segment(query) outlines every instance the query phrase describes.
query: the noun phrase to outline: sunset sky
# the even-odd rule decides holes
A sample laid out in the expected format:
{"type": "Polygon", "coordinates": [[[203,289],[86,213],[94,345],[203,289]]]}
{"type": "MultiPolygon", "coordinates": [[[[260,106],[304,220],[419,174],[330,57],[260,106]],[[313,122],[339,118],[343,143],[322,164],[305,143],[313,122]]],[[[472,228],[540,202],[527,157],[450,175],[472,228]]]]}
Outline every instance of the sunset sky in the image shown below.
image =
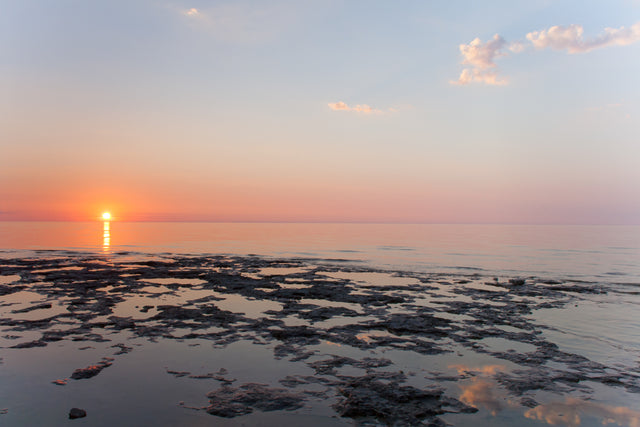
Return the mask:
{"type": "Polygon", "coordinates": [[[116,220],[413,222],[464,223],[640,224],[640,0],[459,1],[285,0],[264,1],[76,0],[0,0],[0,220],[96,220],[107,210],[116,220]]]}

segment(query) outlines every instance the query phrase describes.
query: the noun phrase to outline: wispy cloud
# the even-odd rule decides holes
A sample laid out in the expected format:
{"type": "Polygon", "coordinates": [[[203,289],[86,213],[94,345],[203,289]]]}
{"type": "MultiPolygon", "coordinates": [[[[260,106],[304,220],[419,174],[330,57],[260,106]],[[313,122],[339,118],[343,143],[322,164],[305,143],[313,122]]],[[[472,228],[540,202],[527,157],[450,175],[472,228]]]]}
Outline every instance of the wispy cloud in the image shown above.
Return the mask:
{"type": "Polygon", "coordinates": [[[621,102],[617,103],[611,103],[598,106],[593,106],[584,108],[584,111],[588,113],[596,116],[627,120],[631,118],[631,116],[627,109],[625,104],[621,102]]]}
{"type": "Polygon", "coordinates": [[[507,85],[507,79],[498,75],[495,59],[513,54],[518,54],[528,51],[530,47],[537,50],[550,49],[564,51],[570,54],[585,53],[595,49],[611,46],[624,46],[640,41],[640,21],[628,28],[607,28],[595,38],[583,38],[584,29],[581,25],[555,26],[526,34],[526,41],[507,42],[500,34],[495,34],[491,40],[483,42],[477,37],[469,43],[459,45],[459,49],[462,56],[461,64],[467,66],[462,71],[458,79],[450,81],[451,84],[460,85],[466,85],[474,82],[490,85],[507,85]]]}
{"type": "MultiPolygon", "coordinates": [[[[342,111],[359,113],[364,114],[384,114],[385,111],[378,109],[372,107],[366,104],[358,104],[354,106],[350,106],[344,102],[340,101],[333,103],[329,103],[327,104],[330,109],[334,111],[342,111]]],[[[396,112],[399,111],[395,108],[390,108],[385,112],[396,112]]]]}
{"type": "Polygon", "coordinates": [[[462,71],[458,79],[450,81],[452,84],[461,85],[466,85],[473,82],[478,82],[483,83],[489,85],[505,85],[508,83],[506,79],[498,77],[497,72],[492,70],[483,70],[476,68],[468,69],[470,68],[466,68],[462,70],[462,71]]]}
{"type": "Polygon", "coordinates": [[[292,25],[299,21],[296,17],[304,12],[303,6],[292,0],[277,0],[272,2],[256,4],[242,1],[222,2],[217,2],[201,8],[196,7],[178,10],[195,28],[206,32],[223,41],[242,43],[261,43],[272,39],[288,29],[292,25]]]}

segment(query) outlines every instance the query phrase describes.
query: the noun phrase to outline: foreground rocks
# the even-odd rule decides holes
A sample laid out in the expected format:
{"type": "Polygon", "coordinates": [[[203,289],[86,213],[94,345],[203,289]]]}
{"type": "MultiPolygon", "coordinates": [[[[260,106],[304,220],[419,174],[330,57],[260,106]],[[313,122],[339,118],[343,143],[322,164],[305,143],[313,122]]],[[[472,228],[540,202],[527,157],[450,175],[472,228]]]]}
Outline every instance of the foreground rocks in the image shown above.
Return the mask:
{"type": "Polygon", "coordinates": [[[85,410],[77,408],[72,408],[69,413],[68,417],[71,419],[83,418],[87,416],[87,414],[85,410]]]}
{"type": "MultiPolygon", "coordinates": [[[[397,367],[394,358],[376,357],[383,352],[404,352],[418,357],[440,355],[445,358],[463,351],[516,365],[518,369],[498,370],[490,374],[492,381],[528,409],[540,405],[533,397],[540,390],[561,395],[577,391],[589,395],[593,383],[601,387],[617,387],[631,393],[640,393],[640,371],[623,366],[595,362],[581,355],[565,352],[544,336],[548,326],[534,320],[537,310],[564,307],[589,295],[597,295],[608,291],[599,285],[534,278],[486,278],[476,274],[458,276],[373,269],[327,261],[295,259],[275,260],[252,257],[198,256],[187,257],[172,255],[132,260],[126,253],[107,260],[97,256],[64,255],[53,258],[12,259],[0,261],[0,275],[16,275],[21,278],[0,287],[4,300],[11,301],[12,295],[27,291],[33,301],[0,303],[0,330],[5,348],[17,351],[75,342],[106,343],[110,355],[124,357],[137,350],[122,337],[190,342],[205,340],[217,349],[242,340],[271,349],[275,359],[302,366],[315,375],[288,375],[274,384],[247,382],[237,385],[236,378],[225,371],[194,374],[179,366],[165,371],[179,380],[212,380],[219,387],[207,394],[210,404],[204,407],[181,406],[198,409],[219,417],[230,418],[261,411],[296,411],[315,400],[329,400],[337,416],[386,425],[443,425],[440,416],[449,413],[474,413],[479,405],[454,397],[438,383],[473,379],[471,371],[453,377],[433,372],[424,387],[411,386],[409,375],[397,367]],[[370,353],[371,357],[348,357],[323,350],[328,344],[370,353]],[[363,274],[381,279],[379,284],[353,278],[363,274]],[[507,349],[486,344],[493,338],[508,344],[507,349]],[[111,345],[109,334],[118,334],[118,341],[111,345]]],[[[106,356],[100,362],[75,370],[69,378],[89,380],[118,361],[106,356]]],[[[66,379],[52,381],[57,385],[67,385],[66,379]]],[[[94,349],[89,344],[78,349],[94,349]]]]}

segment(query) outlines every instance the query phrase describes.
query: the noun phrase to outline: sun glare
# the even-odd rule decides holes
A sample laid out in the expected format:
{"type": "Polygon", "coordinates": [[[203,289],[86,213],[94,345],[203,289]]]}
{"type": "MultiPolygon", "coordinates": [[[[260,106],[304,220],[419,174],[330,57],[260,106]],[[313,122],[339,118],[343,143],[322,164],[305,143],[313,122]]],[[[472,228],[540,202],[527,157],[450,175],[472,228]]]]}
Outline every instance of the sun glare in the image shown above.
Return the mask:
{"type": "Polygon", "coordinates": [[[102,219],[107,221],[111,219],[111,214],[108,212],[104,212],[102,215],[102,219]]]}

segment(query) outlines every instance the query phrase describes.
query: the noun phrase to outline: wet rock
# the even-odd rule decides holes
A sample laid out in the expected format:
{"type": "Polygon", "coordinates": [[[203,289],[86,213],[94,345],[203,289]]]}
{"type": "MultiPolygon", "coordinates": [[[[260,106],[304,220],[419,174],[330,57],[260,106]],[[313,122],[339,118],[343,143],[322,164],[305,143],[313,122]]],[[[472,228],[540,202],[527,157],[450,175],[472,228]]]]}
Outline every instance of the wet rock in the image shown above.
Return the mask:
{"type": "Polygon", "coordinates": [[[303,402],[307,398],[302,394],[293,393],[285,389],[275,388],[270,388],[265,384],[249,383],[236,388],[226,385],[224,385],[217,390],[207,394],[211,404],[206,409],[207,413],[226,418],[230,418],[251,413],[255,409],[266,412],[280,410],[294,410],[303,407],[303,402]]]}
{"type": "Polygon", "coordinates": [[[341,307],[319,307],[309,311],[303,311],[299,313],[299,317],[311,320],[312,322],[321,321],[340,316],[350,317],[354,317],[360,315],[356,311],[349,309],[341,307]]]}
{"type": "Polygon", "coordinates": [[[20,349],[38,347],[43,347],[47,346],[47,342],[40,340],[36,340],[30,342],[22,343],[9,347],[11,348],[20,349]]]}
{"type": "Polygon", "coordinates": [[[190,375],[190,372],[186,371],[178,371],[166,369],[166,372],[176,377],[184,377],[190,375]]]}
{"type": "Polygon", "coordinates": [[[132,351],[133,349],[132,347],[126,346],[126,345],[122,343],[118,343],[111,346],[113,348],[119,348],[120,350],[113,354],[115,355],[119,355],[128,353],[132,351]]]}
{"type": "Polygon", "coordinates": [[[52,304],[50,303],[43,303],[45,304],[40,304],[18,310],[13,310],[10,312],[15,313],[25,313],[41,309],[47,309],[52,308],[52,304]]]}
{"type": "Polygon", "coordinates": [[[393,314],[384,322],[379,323],[377,326],[382,327],[397,335],[408,334],[416,334],[432,336],[446,336],[450,333],[442,329],[449,327],[451,322],[446,319],[436,317],[426,313],[417,315],[415,314],[393,314]]]}
{"type": "Polygon", "coordinates": [[[71,378],[77,380],[82,379],[86,379],[91,378],[97,375],[104,369],[112,365],[111,361],[112,359],[107,358],[103,358],[103,360],[95,365],[91,365],[85,368],[80,368],[75,370],[71,376],[71,378]]]}
{"type": "Polygon", "coordinates": [[[72,408],[69,413],[68,417],[70,418],[68,419],[74,419],[86,417],[87,415],[86,411],[82,409],[78,408],[72,408]]]}
{"type": "Polygon", "coordinates": [[[116,329],[120,329],[133,328],[135,327],[135,321],[130,317],[126,317],[110,316],[108,319],[111,321],[116,329]]]}
{"type": "Polygon", "coordinates": [[[392,364],[391,360],[387,359],[365,358],[361,360],[356,360],[348,357],[338,356],[334,356],[329,359],[308,363],[309,366],[315,370],[317,375],[336,375],[336,369],[348,365],[367,370],[375,368],[388,366],[392,364]]]}
{"type": "Polygon", "coordinates": [[[383,382],[375,374],[349,380],[338,389],[343,398],[332,407],[343,417],[357,419],[374,419],[387,425],[423,425],[426,421],[431,425],[445,425],[435,417],[446,412],[474,412],[478,410],[451,398],[444,399],[443,389],[433,389],[421,390],[411,386],[401,386],[397,381],[383,382]]]}

